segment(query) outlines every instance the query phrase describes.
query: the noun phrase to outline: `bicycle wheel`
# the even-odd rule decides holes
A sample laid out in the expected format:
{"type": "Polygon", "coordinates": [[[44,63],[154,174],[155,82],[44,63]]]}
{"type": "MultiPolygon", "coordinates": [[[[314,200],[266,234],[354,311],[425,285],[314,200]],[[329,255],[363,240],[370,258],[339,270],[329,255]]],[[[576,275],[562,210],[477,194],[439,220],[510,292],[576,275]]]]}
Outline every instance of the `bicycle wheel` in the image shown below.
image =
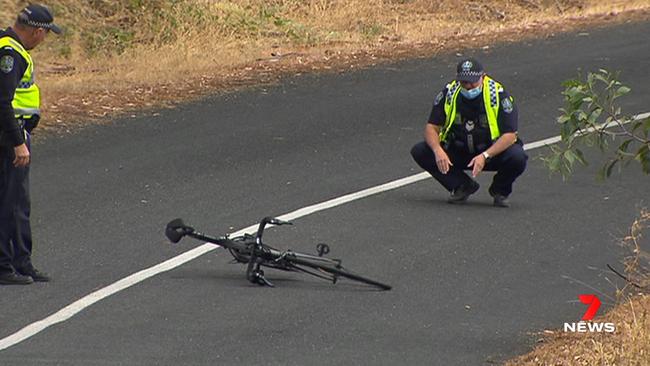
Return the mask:
{"type": "MultiPolygon", "coordinates": [[[[354,273],[344,268],[339,265],[335,266],[326,264],[321,261],[312,261],[294,257],[287,257],[286,261],[297,267],[302,266],[308,267],[328,273],[332,275],[333,282],[336,283],[336,281],[339,277],[343,277],[353,281],[359,282],[373,286],[383,290],[388,290],[392,289],[392,286],[354,273]]],[[[303,269],[301,271],[312,274],[314,274],[303,269]]]]}

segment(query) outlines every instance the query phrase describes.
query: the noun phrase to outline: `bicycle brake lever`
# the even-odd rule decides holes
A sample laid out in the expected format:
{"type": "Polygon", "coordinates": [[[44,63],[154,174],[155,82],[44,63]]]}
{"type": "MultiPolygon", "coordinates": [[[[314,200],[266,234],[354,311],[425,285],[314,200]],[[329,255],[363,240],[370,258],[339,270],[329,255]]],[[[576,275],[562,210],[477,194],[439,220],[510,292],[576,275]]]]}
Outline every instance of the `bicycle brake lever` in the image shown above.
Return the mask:
{"type": "Polygon", "coordinates": [[[293,225],[293,223],[289,221],[285,221],[277,219],[278,218],[273,218],[268,222],[274,225],[293,225]]]}

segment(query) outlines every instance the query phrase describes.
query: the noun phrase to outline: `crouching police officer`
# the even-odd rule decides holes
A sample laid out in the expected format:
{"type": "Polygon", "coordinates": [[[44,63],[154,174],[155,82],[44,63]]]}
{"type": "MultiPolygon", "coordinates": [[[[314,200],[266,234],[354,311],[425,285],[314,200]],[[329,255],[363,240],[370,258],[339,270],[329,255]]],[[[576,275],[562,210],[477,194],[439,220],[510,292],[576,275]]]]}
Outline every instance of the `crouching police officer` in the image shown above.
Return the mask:
{"type": "Polygon", "coordinates": [[[463,171],[471,169],[473,178],[484,170],[497,172],[489,189],[494,205],[500,207],[508,207],[507,197],[511,194],[513,182],[524,172],[528,158],[523,149],[523,145],[517,136],[518,113],[513,98],[503,88],[501,84],[485,74],[483,67],[477,60],[470,58],[461,61],[457,66],[457,78],[447,85],[437,96],[428,122],[425,129],[425,141],[417,144],[412,148],[411,153],[414,159],[423,169],[427,171],[451,193],[448,203],[463,203],[479,189],[479,184],[463,171]]]}
{"type": "Polygon", "coordinates": [[[40,101],[39,89],[34,82],[34,64],[28,51],[32,49],[42,42],[50,31],[57,33],[62,32],[53,22],[52,14],[46,7],[32,3],[20,12],[14,26],[0,32],[0,284],[28,284],[38,281],[44,282],[49,281],[49,276],[34,267],[31,260],[32,242],[30,223],[29,170],[30,158],[30,132],[38,124],[40,113],[39,109],[40,101]]]}

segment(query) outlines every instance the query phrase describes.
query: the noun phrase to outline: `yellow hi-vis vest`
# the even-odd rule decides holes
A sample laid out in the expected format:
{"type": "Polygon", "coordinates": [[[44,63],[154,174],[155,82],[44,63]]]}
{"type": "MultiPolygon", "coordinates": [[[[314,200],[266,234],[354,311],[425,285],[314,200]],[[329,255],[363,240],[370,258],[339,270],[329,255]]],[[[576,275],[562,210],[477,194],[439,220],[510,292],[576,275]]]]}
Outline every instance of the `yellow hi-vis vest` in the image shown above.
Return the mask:
{"type": "MultiPolygon", "coordinates": [[[[490,132],[492,141],[498,139],[500,135],[498,124],[498,117],[500,101],[499,100],[499,92],[503,91],[502,85],[489,77],[485,75],[483,81],[482,93],[490,132]]],[[[456,119],[460,120],[460,115],[457,115],[456,105],[457,99],[462,87],[458,81],[455,80],[447,85],[447,93],[445,97],[444,109],[446,116],[446,121],[439,135],[440,141],[445,142],[452,125],[456,122],[456,119]]]]}
{"type": "Polygon", "coordinates": [[[28,119],[35,115],[40,114],[40,94],[38,86],[34,83],[34,64],[30,55],[19,42],[8,36],[0,38],[0,48],[10,48],[21,55],[27,61],[27,67],[16,89],[12,104],[16,118],[28,119]]]}

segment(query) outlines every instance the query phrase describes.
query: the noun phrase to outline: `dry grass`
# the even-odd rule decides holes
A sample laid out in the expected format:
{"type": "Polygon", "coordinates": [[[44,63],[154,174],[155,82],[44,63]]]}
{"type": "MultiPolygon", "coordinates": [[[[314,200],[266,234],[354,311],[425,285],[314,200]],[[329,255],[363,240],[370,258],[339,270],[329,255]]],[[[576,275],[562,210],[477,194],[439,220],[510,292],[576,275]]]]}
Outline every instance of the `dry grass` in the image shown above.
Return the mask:
{"type": "MultiPolygon", "coordinates": [[[[437,51],[465,46],[484,46],[497,39],[516,39],[531,33],[569,27],[591,21],[616,21],[619,16],[650,10],[650,0],[439,0],[237,0],[225,1],[203,0],[92,0],[83,2],[72,0],[45,0],[55,12],[57,19],[67,30],[62,39],[51,38],[35,52],[44,95],[45,127],[69,127],[96,117],[113,116],[140,108],[171,104],[213,91],[271,81],[282,74],[320,70],[342,69],[365,65],[385,59],[432,54],[437,51]]],[[[8,25],[25,1],[0,0],[2,11],[0,21],[8,25]]]]}
{"type": "Polygon", "coordinates": [[[595,319],[594,322],[613,322],[616,326],[616,333],[565,333],[561,330],[545,331],[541,344],[528,354],[506,363],[507,366],[563,366],[567,365],[640,366],[650,365],[650,297],[647,292],[650,288],[650,241],[643,233],[650,231],[650,211],[644,209],[632,226],[629,235],[622,240],[622,245],[630,250],[630,255],[625,261],[627,277],[632,282],[618,293],[622,301],[606,314],[595,319]]]}
{"type": "Polygon", "coordinates": [[[643,289],[650,289],[650,244],[650,239],[644,236],[645,231],[650,227],[650,211],[644,209],[639,217],[633,224],[630,230],[630,234],[622,240],[622,245],[629,250],[631,254],[624,261],[626,274],[631,286],[643,289]]]}
{"type": "Polygon", "coordinates": [[[542,344],[537,347],[533,352],[506,363],[507,366],[567,366],[571,365],[590,366],[596,365],[611,366],[645,366],[650,365],[650,295],[638,295],[619,305],[602,317],[593,320],[597,322],[613,322],[616,326],[616,333],[565,333],[561,330],[544,332],[545,337],[542,344]]]}

